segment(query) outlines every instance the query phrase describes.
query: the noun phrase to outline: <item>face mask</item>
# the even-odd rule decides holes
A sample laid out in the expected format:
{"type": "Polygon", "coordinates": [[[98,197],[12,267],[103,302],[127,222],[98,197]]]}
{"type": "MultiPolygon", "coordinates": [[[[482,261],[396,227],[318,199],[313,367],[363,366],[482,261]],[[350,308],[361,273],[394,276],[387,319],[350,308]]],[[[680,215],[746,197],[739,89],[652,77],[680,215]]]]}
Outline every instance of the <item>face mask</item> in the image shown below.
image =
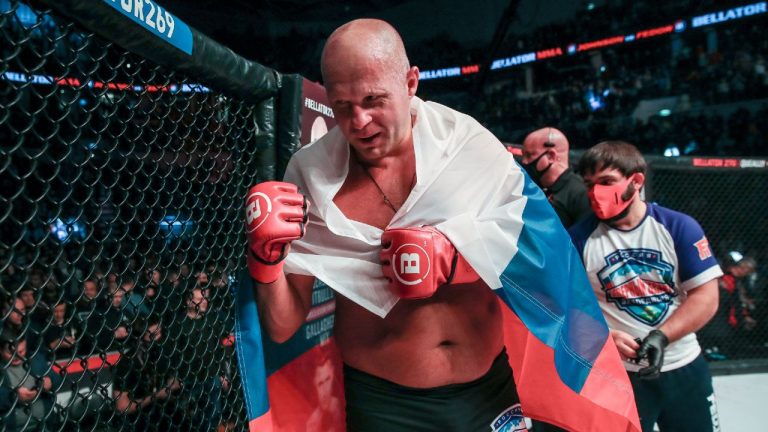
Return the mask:
{"type": "Polygon", "coordinates": [[[549,170],[552,165],[552,161],[548,166],[542,170],[538,170],[536,167],[539,161],[542,157],[546,155],[546,151],[539,156],[537,158],[526,164],[521,164],[522,167],[528,174],[535,183],[540,186],[541,178],[547,170],[549,170]]]}
{"type": "Polygon", "coordinates": [[[592,187],[588,193],[590,204],[598,219],[603,220],[610,220],[621,214],[625,210],[629,207],[638,191],[636,189],[630,198],[624,201],[622,197],[628,189],[632,179],[630,178],[625,181],[611,185],[601,185],[597,184],[592,187]]]}

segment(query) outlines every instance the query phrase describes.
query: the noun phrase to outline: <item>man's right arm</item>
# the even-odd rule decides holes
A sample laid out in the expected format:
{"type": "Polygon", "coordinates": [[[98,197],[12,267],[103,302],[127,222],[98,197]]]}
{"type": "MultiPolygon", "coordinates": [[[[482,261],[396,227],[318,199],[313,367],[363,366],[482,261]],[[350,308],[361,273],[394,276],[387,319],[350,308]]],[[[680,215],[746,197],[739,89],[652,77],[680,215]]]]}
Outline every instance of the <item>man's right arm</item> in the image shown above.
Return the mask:
{"type": "Polygon", "coordinates": [[[315,281],[315,277],[293,274],[286,275],[281,274],[276,281],[267,284],[257,283],[255,289],[260,319],[263,327],[272,340],[279,343],[287,341],[299,328],[304,322],[311,308],[312,290],[315,281]]]}
{"type": "Polygon", "coordinates": [[[276,342],[283,342],[289,339],[303,323],[311,306],[311,296],[314,278],[310,276],[290,275],[286,276],[283,271],[283,263],[290,249],[290,242],[303,237],[308,215],[308,202],[295,185],[283,182],[265,182],[252,187],[246,200],[246,230],[248,241],[247,262],[250,275],[256,284],[256,296],[261,321],[268,335],[276,342]]]}

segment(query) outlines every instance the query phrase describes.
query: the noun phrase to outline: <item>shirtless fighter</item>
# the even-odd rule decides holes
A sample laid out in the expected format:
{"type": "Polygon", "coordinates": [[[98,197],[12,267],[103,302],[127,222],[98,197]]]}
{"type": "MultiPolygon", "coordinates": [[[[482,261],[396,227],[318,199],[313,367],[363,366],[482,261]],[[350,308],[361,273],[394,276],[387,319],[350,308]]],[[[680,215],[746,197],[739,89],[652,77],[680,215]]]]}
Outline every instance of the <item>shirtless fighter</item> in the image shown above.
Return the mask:
{"type": "Polygon", "coordinates": [[[275,342],[287,341],[303,323],[310,309],[314,276],[292,273],[283,267],[292,243],[306,251],[323,245],[320,240],[314,246],[308,238],[315,229],[325,229],[325,242],[351,246],[350,233],[330,225],[353,227],[365,241],[381,237],[380,255],[362,257],[380,267],[377,275],[359,274],[358,278],[389,278],[388,289],[400,298],[383,318],[343,295],[337,295],[334,335],[344,363],[348,431],[409,431],[420,430],[491,431],[493,420],[513,408],[520,414],[519,402],[502,340],[501,315],[497,297],[463,260],[449,240],[426,219],[419,227],[389,228],[417,184],[417,152],[414,147],[413,129],[418,122],[428,122],[416,115],[413,103],[427,104],[415,97],[419,79],[419,68],[410,66],[401,37],[393,27],[380,20],[360,19],[341,26],[327,39],[321,62],[323,79],[338,127],[310,147],[325,145],[343,139],[348,156],[336,170],[333,163],[325,164],[320,172],[309,168],[295,155],[284,182],[266,182],[252,187],[246,204],[249,272],[257,284],[255,289],[263,328],[275,342]],[[308,187],[337,178],[339,186],[329,192],[327,202],[317,203],[317,194],[313,194],[312,210],[293,180],[304,182],[308,187]],[[425,279],[412,276],[422,260],[430,260],[430,273],[425,279]],[[420,252],[403,252],[416,244],[420,252]]]}

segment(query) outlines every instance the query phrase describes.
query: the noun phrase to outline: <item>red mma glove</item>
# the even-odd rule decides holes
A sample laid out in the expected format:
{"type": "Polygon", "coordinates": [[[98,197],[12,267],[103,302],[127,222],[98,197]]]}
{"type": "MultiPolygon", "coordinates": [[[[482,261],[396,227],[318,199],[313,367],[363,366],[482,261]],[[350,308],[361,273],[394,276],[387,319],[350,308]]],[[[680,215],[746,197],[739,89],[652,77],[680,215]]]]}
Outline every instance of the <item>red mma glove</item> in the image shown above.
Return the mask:
{"type": "Polygon", "coordinates": [[[277,280],[283,268],[283,260],[287,254],[288,248],[291,242],[303,237],[307,220],[309,204],[304,195],[298,192],[297,186],[283,182],[271,181],[257,184],[250,189],[246,201],[245,211],[246,215],[246,233],[248,241],[247,264],[251,277],[260,283],[270,283],[277,280]]]}
{"type": "Polygon", "coordinates": [[[384,276],[389,279],[389,286],[400,298],[409,299],[427,298],[433,295],[440,286],[450,284],[470,283],[478,280],[479,276],[458,252],[450,241],[436,228],[429,226],[407,228],[389,229],[382,234],[382,248],[380,255],[384,276]]]}

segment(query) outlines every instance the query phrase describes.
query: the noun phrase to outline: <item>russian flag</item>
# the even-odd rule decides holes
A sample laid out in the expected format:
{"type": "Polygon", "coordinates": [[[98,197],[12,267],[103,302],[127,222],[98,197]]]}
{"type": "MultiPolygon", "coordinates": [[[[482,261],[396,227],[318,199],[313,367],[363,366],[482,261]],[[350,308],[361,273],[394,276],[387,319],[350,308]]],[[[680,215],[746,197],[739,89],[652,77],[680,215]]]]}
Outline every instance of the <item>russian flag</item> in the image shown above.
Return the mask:
{"type": "MultiPolygon", "coordinates": [[[[525,415],[574,431],[606,432],[641,431],[631,385],[598,305],[575,247],[540,189],[526,175],[522,193],[526,200],[522,216],[523,225],[517,240],[517,251],[501,275],[502,287],[496,290],[504,310],[505,341],[525,415]]],[[[264,346],[251,282],[246,270],[241,275],[236,292],[237,313],[235,339],[250,432],[293,430],[306,419],[295,417],[311,409],[312,400],[299,398],[311,385],[310,368],[296,365],[316,363],[333,351],[332,341],[326,346],[308,347],[268,377],[264,354],[264,346]],[[268,383],[272,394],[268,394],[268,383]]],[[[341,419],[333,430],[343,430],[343,412],[341,419]]],[[[333,360],[339,372],[340,360],[334,356],[333,360]]],[[[271,346],[267,355],[275,355],[271,346]]]]}
{"type": "Polygon", "coordinates": [[[496,291],[504,305],[505,340],[524,412],[528,416],[574,431],[641,431],[631,385],[583,267],[582,262],[565,229],[561,226],[544,194],[526,175],[523,194],[527,199],[523,212],[523,226],[518,241],[518,250],[501,275],[502,287],[496,291]]]}

